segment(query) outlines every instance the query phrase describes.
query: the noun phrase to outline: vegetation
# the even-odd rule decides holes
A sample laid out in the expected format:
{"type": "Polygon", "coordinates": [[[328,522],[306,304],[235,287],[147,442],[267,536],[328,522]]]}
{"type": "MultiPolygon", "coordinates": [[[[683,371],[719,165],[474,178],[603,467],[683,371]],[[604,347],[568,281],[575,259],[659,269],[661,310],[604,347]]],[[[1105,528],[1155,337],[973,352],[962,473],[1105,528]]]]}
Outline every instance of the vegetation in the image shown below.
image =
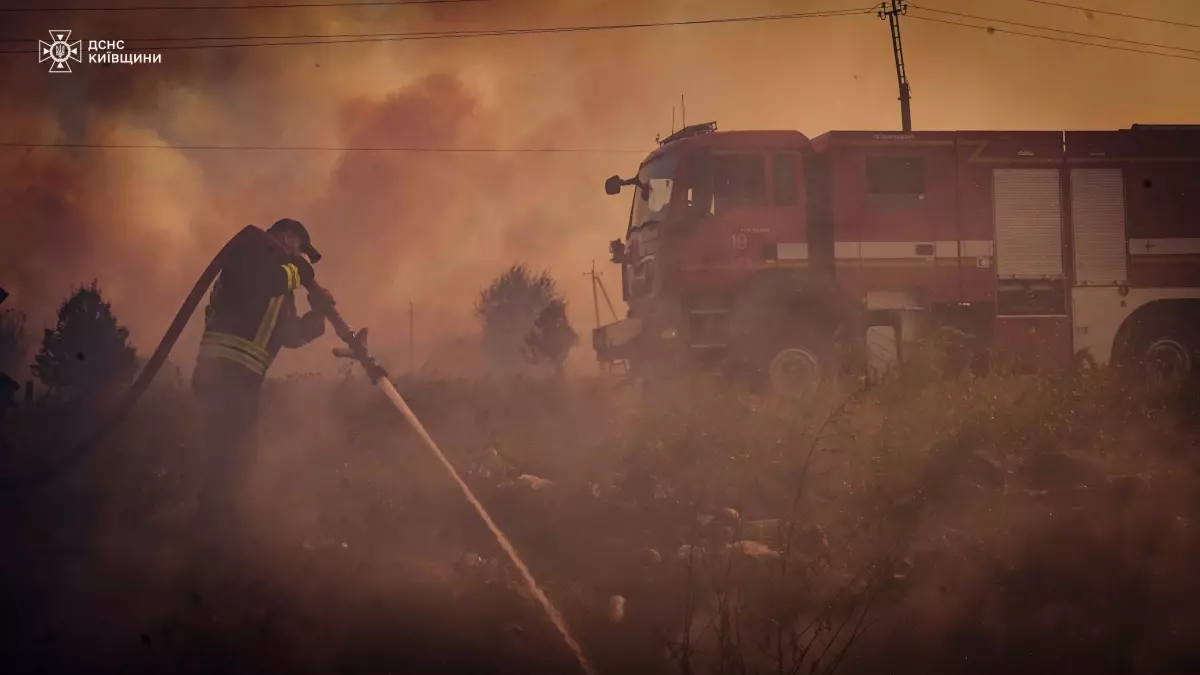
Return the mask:
{"type": "MultiPolygon", "coordinates": [[[[1200,597],[1192,570],[1200,545],[1193,518],[1198,473],[1197,430],[1184,407],[1149,400],[1101,368],[1085,368],[1050,379],[1007,374],[977,379],[945,365],[933,344],[869,390],[829,390],[808,410],[701,381],[670,384],[645,393],[595,378],[562,382],[404,379],[396,385],[520,552],[602,672],[862,673],[903,668],[916,672],[1189,672],[1200,597]]],[[[334,672],[409,671],[570,672],[571,660],[450,480],[391,406],[357,371],[341,377],[276,379],[264,393],[262,441],[246,491],[244,525],[261,534],[239,577],[198,601],[176,586],[199,469],[196,419],[183,380],[162,377],[102,456],[0,515],[15,555],[0,558],[1,651],[19,672],[104,667],[131,673],[176,671],[195,654],[238,654],[247,670],[334,672]],[[206,623],[212,605],[225,617],[217,629],[206,623]]],[[[50,410],[19,418],[27,426],[60,426],[50,410]]],[[[19,454],[0,463],[5,473],[18,469],[19,454]]]]}
{"type": "Polygon", "coordinates": [[[578,342],[578,336],[570,324],[566,314],[566,302],[559,298],[554,298],[542,309],[525,339],[527,359],[536,364],[546,363],[552,366],[558,379],[563,377],[563,364],[570,351],[578,342]]]}
{"type": "Polygon", "coordinates": [[[54,396],[92,395],[115,386],[128,384],[136,373],[138,365],[136,351],[129,343],[128,330],[119,324],[108,303],[104,301],[97,283],[93,281],[90,285],[79,287],[59,308],[55,328],[45,330],[44,339],[31,370],[54,396]]]}
{"type": "Polygon", "coordinates": [[[554,280],[545,271],[534,276],[524,264],[515,264],[481,291],[474,311],[481,323],[483,348],[493,368],[501,372],[519,372],[521,363],[548,364],[561,374],[562,365],[570,350],[577,342],[577,337],[566,316],[566,303],[557,293],[554,280]]]}

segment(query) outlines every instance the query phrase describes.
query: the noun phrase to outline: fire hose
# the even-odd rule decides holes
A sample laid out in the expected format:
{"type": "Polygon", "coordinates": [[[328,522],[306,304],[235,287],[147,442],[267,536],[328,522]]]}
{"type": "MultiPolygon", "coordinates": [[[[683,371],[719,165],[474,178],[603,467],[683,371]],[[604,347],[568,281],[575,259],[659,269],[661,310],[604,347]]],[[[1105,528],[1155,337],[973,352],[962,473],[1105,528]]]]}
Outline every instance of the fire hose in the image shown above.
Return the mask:
{"type": "MultiPolygon", "coordinates": [[[[346,347],[332,350],[335,356],[358,361],[373,384],[377,386],[400,412],[457,485],[464,497],[483,521],[522,578],[525,586],[555,627],[586,675],[591,675],[595,672],[568,628],[564,618],[543,591],[507,537],[495,523],[391,382],[387,372],[367,351],[367,329],[353,330],[336,309],[336,304],[314,281],[306,285],[311,307],[323,315],[346,347]]],[[[252,225],[244,228],[221,249],[201,274],[150,359],[107,418],[56,466],[15,478],[0,480],[0,493],[8,493],[42,484],[62,475],[97,449],[133,408],[163,365],[190,318],[221,270],[229,253],[249,237],[264,236],[264,231],[252,225]]]]}
{"type": "Polygon", "coordinates": [[[39,486],[64,474],[100,447],[112,431],[122,422],[145,392],[156,375],[162,367],[193,313],[220,272],[229,253],[250,237],[264,235],[263,231],[253,226],[247,226],[230,239],[210,262],[194,285],[153,354],[111,412],[96,429],[73,447],[57,465],[16,477],[0,480],[0,492],[9,493],[39,486]]]}
{"type": "Polygon", "coordinates": [[[395,388],[384,369],[368,354],[366,346],[367,328],[353,331],[336,310],[333,303],[322,294],[313,292],[309,297],[315,308],[326,316],[338,337],[346,343],[347,349],[334,349],[335,356],[357,360],[362,365],[368,376],[402,414],[427,447],[455,482],[465,498],[483,521],[513,565],[518,570],[527,589],[541,607],[573,654],[585,675],[591,675],[595,672],[583,653],[582,649],[569,630],[561,614],[545,594],[507,537],[495,523],[400,394],[395,388]]]}

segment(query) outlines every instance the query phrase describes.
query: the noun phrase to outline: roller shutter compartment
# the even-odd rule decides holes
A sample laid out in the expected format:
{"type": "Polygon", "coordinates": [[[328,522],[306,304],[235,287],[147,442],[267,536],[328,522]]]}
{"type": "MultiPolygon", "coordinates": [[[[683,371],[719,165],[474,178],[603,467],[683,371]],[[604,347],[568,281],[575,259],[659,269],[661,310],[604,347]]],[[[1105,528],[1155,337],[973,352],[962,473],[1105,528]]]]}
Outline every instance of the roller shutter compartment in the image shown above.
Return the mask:
{"type": "Polygon", "coordinates": [[[1071,200],[1075,263],[1075,280],[1078,285],[1119,285],[1127,282],[1126,216],[1123,173],[1121,169],[1073,169],[1071,173],[1071,200]]]}
{"type": "Polygon", "coordinates": [[[996,272],[999,279],[1054,279],[1063,277],[1062,244],[1062,214],[1060,176],[1058,169],[993,169],[993,195],[996,248],[996,272]]]}

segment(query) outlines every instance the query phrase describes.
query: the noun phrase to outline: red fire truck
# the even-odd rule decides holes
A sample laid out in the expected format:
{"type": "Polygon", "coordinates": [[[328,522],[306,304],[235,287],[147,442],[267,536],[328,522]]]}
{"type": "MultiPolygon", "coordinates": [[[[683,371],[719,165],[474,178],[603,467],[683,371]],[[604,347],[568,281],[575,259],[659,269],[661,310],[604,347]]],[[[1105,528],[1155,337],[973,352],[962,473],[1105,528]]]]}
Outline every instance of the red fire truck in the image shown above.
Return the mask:
{"type": "Polygon", "coordinates": [[[612,261],[620,265],[627,318],[597,329],[592,340],[599,360],[648,372],[704,364],[726,372],[748,374],[780,392],[802,393],[843,368],[844,347],[858,345],[873,369],[902,357],[905,346],[939,325],[956,329],[979,371],[1001,358],[1017,367],[1035,371],[1064,366],[1085,352],[1098,363],[1142,364],[1156,383],[1177,386],[1196,378],[1200,344],[1200,126],[1139,125],[1116,131],[832,131],[811,139],[796,131],[719,131],[710,123],[690,126],[661,141],[632,178],[610,177],[605,191],[613,196],[629,185],[634,191],[626,237],[611,243],[612,261]]]}

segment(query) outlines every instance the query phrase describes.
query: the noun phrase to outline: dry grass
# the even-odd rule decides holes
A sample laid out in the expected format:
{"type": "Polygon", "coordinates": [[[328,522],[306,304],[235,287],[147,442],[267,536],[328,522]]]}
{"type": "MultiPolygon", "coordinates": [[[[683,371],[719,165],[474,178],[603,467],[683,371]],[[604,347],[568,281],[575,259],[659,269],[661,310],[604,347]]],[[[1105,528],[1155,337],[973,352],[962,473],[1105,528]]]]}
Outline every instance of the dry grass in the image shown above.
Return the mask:
{"type": "MultiPolygon", "coordinates": [[[[805,411],[697,381],[638,391],[601,382],[407,380],[398,386],[516,545],[604,672],[811,672],[870,672],[874,667],[929,672],[1046,671],[1158,672],[1183,666],[1200,595],[1189,561],[1195,561],[1196,434],[1175,406],[1146,404],[1102,370],[1084,370],[1056,379],[951,377],[930,352],[881,385],[863,392],[832,390],[805,411]],[[628,599],[622,623],[606,620],[607,599],[616,593],[628,599]],[[552,481],[542,491],[523,488],[521,473],[552,481]]],[[[371,672],[371,667],[424,671],[482,663],[528,669],[569,665],[555,637],[498,563],[496,546],[394,410],[356,372],[339,379],[293,378],[269,389],[259,458],[246,491],[246,524],[262,534],[258,555],[244,566],[245,577],[267,579],[266,590],[230,592],[242,602],[237,634],[254,636],[233,651],[273,663],[272,671],[371,672]]],[[[169,621],[188,601],[173,581],[186,555],[185,525],[199,477],[193,411],[182,382],[163,381],[103,455],[35,498],[5,512],[4,624],[9,662],[67,667],[67,654],[137,673],[181,663],[193,634],[169,621]]]]}

